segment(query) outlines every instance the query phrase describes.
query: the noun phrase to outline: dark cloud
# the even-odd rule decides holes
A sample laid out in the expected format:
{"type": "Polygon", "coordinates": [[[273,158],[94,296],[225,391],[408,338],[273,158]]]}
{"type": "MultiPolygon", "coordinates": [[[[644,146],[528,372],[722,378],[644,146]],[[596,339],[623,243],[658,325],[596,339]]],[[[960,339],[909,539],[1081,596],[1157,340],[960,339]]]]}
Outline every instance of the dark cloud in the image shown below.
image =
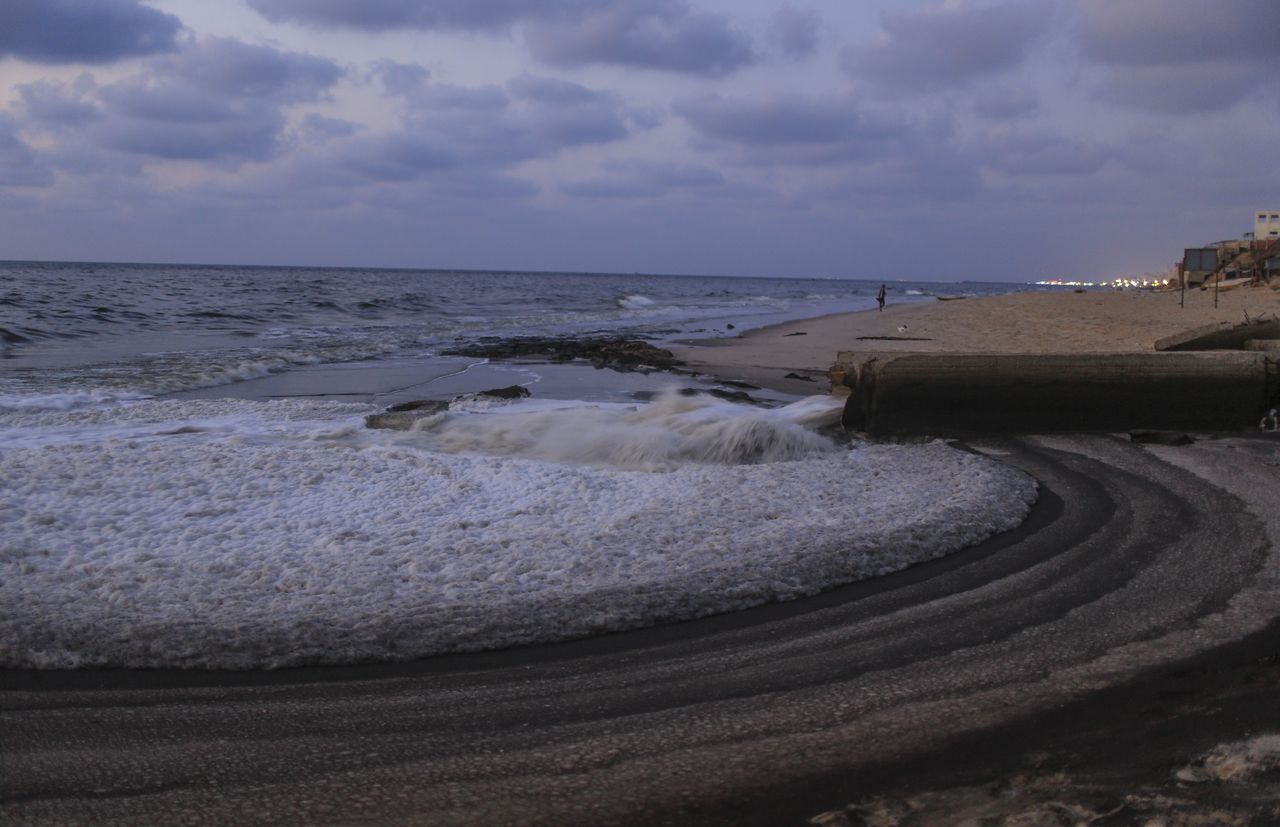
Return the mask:
{"type": "Polygon", "coordinates": [[[642,128],[647,127],[642,114],[634,112],[615,94],[607,91],[595,90],[562,80],[526,75],[512,79],[507,86],[517,104],[518,119],[541,141],[557,147],[617,141],[631,134],[633,123],[642,128]]]}
{"type": "MultiPolygon", "coordinates": [[[[945,215],[937,215],[940,209],[950,212],[953,221],[956,201],[970,203],[982,194],[982,182],[979,167],[967,154],[939,146],[932,152],[903,153],[854,168],[834,179],[826,180],[815,189],[815,196],[839,204],[852,204],[859,211],[875,210],[874,220],[882,220],[885,210],[906,213],[916,225],[924,216],[938,230],[951,229],[945,215]]],[[[967,243],[972,247],[973,240],[968,238],[967,243]]]]}
{"type": "Polygon", "coordinates": [[[283,52],[267,46],[254,45],[230,38],[208,37],[178,54],[160,59],[151,74],[167,83],[181,84],[193,92],[244,99],[263,99],[286,104],[314,101],[329,91],[343,75],[343,70],[330,60],[300,53],[283,52]]]}
{"type": "Polygon", "coordinates": [[[1021,118],[1036,112],[1040,107],[1039,97],[1033,90],[1026,88],[996,87],[983,88],[973,99],[973,110],[979,117],[989,121],[1006,121],[1021,118]]]}
{"type": "Polygon", "coordinates": [[[321,99],[343,74],[330,60],[211,37],[175,54],[155,58],[144,72],[114,83],[99,86],[86,75],[71,86],[42,82],[21,87],[22,106],[31,123],[66,141],[59,148],[63,157],[77,151],[90,156],[103,149],[160,159],[210,161],[234,164],[247,160],[266,161],[278,152],[287,122],[284,106],[321,99]]]}
{"type": "MultiPolygon", "coordinates": [[[[440,0],[249,0],[249,5],[274,22],[286,21],[325,27],[340,27],[378,31],[410,28],[488,30],[523,24],[526,43],[537,58],[556,67],[607,64],[716,76],[726,75],[757,60],[751,38],[735,29],[726,15],[696,11],[687,0],[440,0]]],[[[793,49],[804,50],[812,21],[797,12],[786,19],[785,42],[793,49]]]]}
{"type": "Polygon", "coordinates": [[[84,92],[94,88],[92,80],[84,75],[77,83],[77,88],[70,88],[65,84],[48,81],[39,81],[18,86],[23,109],[29,122],[52,131],[81,128],[100,117],[100,110],[95,104],[85,99],[84,92]]]}
{"type": "Polygon", "coordinates": [[[337,160],[341,166],[365,177],[379,181],[407,181],[416,180],[433,171],[454,169],[461,163],[461,159],[444,147],[426,137],[405,132],[388,136],[375,136],[349,143],[340,150],[337,160]]]}
{"type": "Polygon", "coordinates": [[[1095,61],[1122,66],[1157,66],[1222,61],[1280,60],[1280,4],[1272,0],[1129,0],[1120,3],[1109,0],[1080,0],[1081,20],[1078,37],[1083,53],[1095,61]]]}
{"type": "Polygon", "coordinates": [[[341,27],[371,30],[386,30],[402,28],[488,29],[506,26],[525,19],[560,15],[598,4],[597,0],[362,0],[358,3],[347,0],[249,0],[249,5],[273,22],[293,22],[324,27],[341,27]]]}
{"type": "Polygon", "coordinates": [[[655,123],[649,113],[631,107],[613,92],[588,88],[562,80],[526,75],[512,79],[507,86],[513,100],[509,120],[514,127],[529,134],[537,145],[540,156],[554,154],[564,147],[614,142],[627,137],[634,131],[651,128],[655,123]]]}
{"type": "Polygon", "coordinates": [[[1226,109],[1247,98],[1264,80],[1258,77],[1258,69],[1253,63],[1216,62],[1181,66],[1152,66],[1122,67],[1109,71],[1104,82],[1098,85],[1096,92],[1099,97],[1128,108],[1166,114],[1184,114],[1213,112],[1226,109]]]}
{"type": "Polygon", "coordinates": [[[314,113],[310,113],[303,118],[299,131],[300,137],[309,144],[320,144],[336,138],[345,138],[357,134],[363,127],[359,124],[343,119],[332,118],[314,113]]]}
{"type": "Polygon", "coordinates": [[[1048,29],[1053,11],[1047,0],[1006,0],[1000,3],[982,5],[951,3],[887,15],[882,19],[883,31],[875,41],[843,49],[843,66],[850,74],[869,83],[874,88],[902,92],[936,92],[961,86],[976,78],[1009,70],[1021,63],[1030,49],[1048,29]]]}
{"type": "Polygon", "coordinates": [[[204,107],[188,106],[178,109],[159,108],[131,113],[125,117],[113,118],[103,123],[95,136],[100,145],[111,149],[163,159],[204,161],[225,160],[235,162],[247,160],[263,161],[275,156],[280,132],[285,121],[278,108],[254,102],[243,104],[215,103],[204,107]]]}
{"type": "Polygon", "coordinates": [[[430,84],[418,90],[410,97],[410,101],[414,106],[424,109],[440,111],[454,110],[479,112],[504,110],[511,100],[504,89],[495,85],[487,85],[471,87],[449,84],[430,84]]]}
{"type": "Polygon", "coordinates": [[[776,11],[773,17],[774,35],[783,54],[791,58],[802,58],[811,55],[817,48],[822,19],[819,13],[812,9],[798,9],[787,4],[776,11]]]}
{"type": "Polygon", "coordinates": [[[750,38],[735,29],[725,15],[694,11],[686,0],[620,0],[601,7],[583,11],[574,17],[555,20],[530,20],[525,31],[526,41],[536,58],[557,66],[576,66],[604,64],[663,70],[708,76],[723,76],[757,61],[757,56],[750,38]]]}
{"type": "Polygon", "coordinates": [[[55,64],[77,63],[102,64],[125,58],[150,55],[175,49],[182,26],[180,19],[133,0],[5,0],[0,6],[0,57],[11,55],[21,60],[55,64]]]}
{"type": "Polygon", "coordinates": [[[509,81],[507,86],[517,98],[558,106],[574,106],[613,98],[611,94],[593,90],[578,84],[558,79],[523,74],[509,81]]]}
{"type": "Polygon", "coordinates": [[[49,165],[38,152],[22,140],[18,133],[18,125],[15,119],[0,112],[0,187],[45,187],[54,183],[54,177],[49,165]]]}
{"type": "Polygon", "coordinates": [[[1075,33],[1083,56],[1106,69],[1104,81],[1096,88],[1099,97],[1127,107],[1170,114],[1222,111],[1267,86],[1273,87],[1280,62],[1280,4],[1271,0],[1240,0],[1228,4],[1202,0],[1133,0],[1123,3],[1105,3],[1098,0],[1082,1],[1075,33]]]}
{"type": "Polygon", "coordinates": [[[1111,154],[1103,149],[1053,134],[1034,134],[1017,136],[996,141],[984,147],[985,166],[1013,175],[1059,176],[1064,175],[1088,175],[1100,171],[1111,158],[1111,154]]]}
{"type": "Polygon", "coordinates": [[[408,64],[390,60],[379,60],[373,66],[372,73],[380,82],[387,93],[393,95],[405,95],[420,90],[430,76],[430,72],[424,67],[414,64],[408,64]]]}
{"type": "Polygon", "coordinates": [[[628,106],[613,92],[591,89],[568,81],[525,74],[512,79],[504,88],[493,86],[467,87],[428,83],[404,98],[408,106],[402,128],[389,135],[361,137],[343,144],[336,162],[356,174],[383,181],[413,181],[445,174],[494,174],[526,160],[554,157],[570,147],[616,142],[653,125],[647,113],[628,106]]]}
{"type": "Polygon", "coordinates": [[[700,165],[655,161],[632,160],[607,162],[603,167],[604,174],[596,177],[569,182],[560,187],[561,191],[574,196],[596,198],[647,198],[664,196],[679,190],[700,190],[725,186],[725,176],[716,170],[700,165]]]}
{"type": "Polygon", "coordinates": [[[890,138],[902,133],[902,125],[863,114],[854,101],[844,97],[808,98],[798,95],[777,95],[748,98],[727,98],[714,94],[691,98],[677,99],[672,108],[704,136],[733,143],[750,145],[829,144],[890,138]]]}

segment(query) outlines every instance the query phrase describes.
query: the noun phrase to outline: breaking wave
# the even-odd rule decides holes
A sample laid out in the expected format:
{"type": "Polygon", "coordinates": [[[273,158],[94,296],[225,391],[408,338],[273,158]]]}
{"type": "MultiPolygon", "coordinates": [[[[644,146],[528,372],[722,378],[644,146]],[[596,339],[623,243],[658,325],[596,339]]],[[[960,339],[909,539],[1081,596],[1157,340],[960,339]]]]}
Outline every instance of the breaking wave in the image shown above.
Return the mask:
{"type": "Polygon", "coordinates": [[[702,395],[688,396],[669,390],[647,405],[636,408],[625,406],[580,407],[530,412],[515,411],[459,416],[445,414],[421,419],[415,430],[429,449],[453,453],[466,452],[647,470],[669,469],[688,462],[733,465],[788,461],[837,452],[838,445],[813,429],[837,424],[842,406],[841,401],[820,395],[777,409],[763,409],[724,402],[702,395]]]}
{"type": "Polygon", "coordinates": [[[654,300],[646,296],[638,294],[621,296],[616,300],[619,307],[629,310],[642,310],[654,307],[656,303],[654,300]]]}

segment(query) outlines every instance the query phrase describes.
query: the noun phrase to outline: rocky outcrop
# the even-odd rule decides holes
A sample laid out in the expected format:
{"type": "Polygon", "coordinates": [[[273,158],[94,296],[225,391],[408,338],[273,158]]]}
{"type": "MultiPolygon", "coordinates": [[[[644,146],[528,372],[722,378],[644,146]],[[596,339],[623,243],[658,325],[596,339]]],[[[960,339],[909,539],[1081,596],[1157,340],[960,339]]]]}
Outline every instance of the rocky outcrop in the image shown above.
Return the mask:
{"type": "Polygon", "coordinates": [[[494,341],[484,341],[455,347],[444,351],[443,355],[478,357],[499,360],[522,359],[543,359],[554,362],[587,361],[600,370],[606,368],[621,372],[668,370],[683,364],[669,351],[639,340],[618,338],[517,337],[494,341]]]}

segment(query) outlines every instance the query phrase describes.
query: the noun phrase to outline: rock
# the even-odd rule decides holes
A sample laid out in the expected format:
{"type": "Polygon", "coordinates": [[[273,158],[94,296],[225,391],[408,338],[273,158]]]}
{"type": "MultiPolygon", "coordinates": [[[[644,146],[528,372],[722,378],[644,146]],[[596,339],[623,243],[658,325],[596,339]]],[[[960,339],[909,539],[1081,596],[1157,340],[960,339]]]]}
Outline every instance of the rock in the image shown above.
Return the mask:
{"type": "Polygon", "coordinates": [[[503,388],[493,389],[478,392],[476,396],[497,398],[504,399],[512,399],[529,397],[531,393],[527,387],[519,385],[512,385],[503,388]]]}
{"type": "Polygon", "coordinates": [[[736,388],[748,390],[760,390],[759,386],[740,380],[734,380],[723,379],[718,380],[720,384],[736,388]]]}
{"type": "Polygon", "coordinates": [[[812,377],[806,376],[794,372],[786,373],[783,378],[811,382],[815,381],[812,377]]]}
{"type": "Polygon", "coordinates": [[[448,411],[453,402],[484,397],[509,400],[528,397],[532,394],[527,387],[517,385],[487,390],[459,396],[450,401],[438,400],[415,400],[390,406],[384,412],[366,416],[364,421],[367,428],[375,429],[412,430],[417,422],[448,411]]]}
{"type": "Polygon", "coordinates": [[[765,403],[755,399],[744,391],[733,391],[716,388],[705,389],[691,388],[685,388],[678,391],[681,395],[686,396],[707,395],[724,400],[761,406],[765,406],[765,403]]]}
{"type": "Polygon", "coordinates": [[[364,423],[366,428],[375,429],[406,430],[412,430],[416,422],[434,415],[436,412],[403,411],[401,412],[387,412],[365,416],[364,423]]]}
{"type": "Polygon", "coordinates": [[[386,409],[385,413],[395,413],[417,411],[422,411],[424,415],[439,412],[447,409],[449,404],[448,402],[440,400],[416,400],[393,405],[386,409]]]}
{"type": "Polygon", "coordinates": [[[666,370],[683,363],[670,352],[639,340],[616,338],[590,338],[519,337],[495,342],[482,341],[445,350],[444,355],[479,357],[492,359],[541,358],[554,362],[588,361],[598,369],[608,368],[620,372],[666,370]]]}
{"type": "Polygon", "coordinates": [[[381,413],[365,416],[365,427],[375,429],[411,430],[416,422],[448,410],[449,402],[441,400],[416,400],[392,405],[381,413]]]}
{"type": "Polygon", "coordinates": [[[727,323],[726,325],[726,329],[728,330],[732,330],[737,329],[734,327],[736,326],[731,323],[727,323]]]}
{"type": "Polygon", "coordinates": [[[807,332],[801,331],[789,333],[783,337],[804,336],[808,335],[807,332]]]}

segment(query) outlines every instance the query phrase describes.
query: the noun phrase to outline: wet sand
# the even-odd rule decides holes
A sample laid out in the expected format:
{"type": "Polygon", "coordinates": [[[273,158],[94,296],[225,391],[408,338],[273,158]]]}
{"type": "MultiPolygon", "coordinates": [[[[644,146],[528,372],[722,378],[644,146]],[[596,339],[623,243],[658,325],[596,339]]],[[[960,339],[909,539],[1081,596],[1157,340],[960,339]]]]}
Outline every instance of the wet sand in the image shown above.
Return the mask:
{"type": "MultiPolygon", "coordinates": [[[[1280,759],[1257,737],[1280,732],[1280,442],[1270,435],[1204,437],[1188,447],[1138,446],[1119,436],[992,437],[970,446],[1029,471],[1042,483],[1042,496],[1024,526],[947,558],[793,603],[565,644],[396,664],[248,673],[148,672],[0,672],[0,821],[21,824],[76,823],[762,824],[1280,824],[1280,759]],[[1231,761],[1204,760],[1211,749],[1240,741],[1253,745],[1231,761]]],[[[859,314],[859,336],[897,323],[923,326],[969,300],[859,314]]],[[[821,372],[844,341],[820,357],[797,346],[760,367],[766,376],[788,370],[821,372]]],[[[736,353],[742,341],[784,339],[778,328],[705,351],[736,353]]],[[[1168,297],[1143,295],[1099,302],[1119,308],[1168,297]]],[[[1151,322],[1132,346],[1174,331],[1151,322]]],[[[814,332],[838,319],[796,324],[814,332]]],[[[848,520],[865,519],[850,502],[848,520]]]]}

